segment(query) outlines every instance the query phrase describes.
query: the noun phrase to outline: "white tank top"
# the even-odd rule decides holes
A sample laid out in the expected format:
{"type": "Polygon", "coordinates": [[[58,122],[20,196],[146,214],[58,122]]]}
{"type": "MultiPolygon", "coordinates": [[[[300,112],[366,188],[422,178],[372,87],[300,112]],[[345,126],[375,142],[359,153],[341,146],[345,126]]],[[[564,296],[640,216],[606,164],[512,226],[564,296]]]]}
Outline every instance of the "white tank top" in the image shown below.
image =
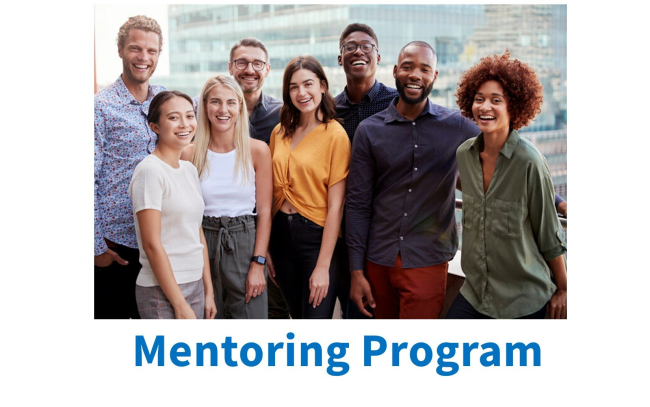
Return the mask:
{"type": "Polygon", "coordinates": [[[236,149],[226,153],[216,153],[210,150],[207,151],[207,156],[209,171],[208,176],[201,175],[200,185],[205,205],[205,216],[219,217],[223,216],[234,217],[244,215],[254,215],[255,202],[255,171],[251,166],[251,182],[242,186],[241,179],[242,175],[240,171],[238,179],[234,180],[236,156],[236,149]]]}

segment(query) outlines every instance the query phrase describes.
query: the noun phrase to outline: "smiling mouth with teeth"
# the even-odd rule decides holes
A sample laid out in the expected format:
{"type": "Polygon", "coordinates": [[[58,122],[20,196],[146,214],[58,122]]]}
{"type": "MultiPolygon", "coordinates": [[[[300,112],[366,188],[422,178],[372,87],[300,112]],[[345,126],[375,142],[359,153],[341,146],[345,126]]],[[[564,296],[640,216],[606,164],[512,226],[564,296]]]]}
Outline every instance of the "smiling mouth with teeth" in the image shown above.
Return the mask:
{"type": "Polygon", "coordinates": [[[408,84],[407,83],[406,88],[419,90],[420,89],[423,87],[419,85],[409,84],[408,84]]]}
{"type": "Polygon", "coordinates": [[[479,119],[484,120],[493,120],[496,118],[493,116],[479,116],[479,119]]]}
{"type": "Polygon", "coordinates": [[[147,69],[148,67],[148,65],[136,65],[138,64],[134,65],[136,68],[141,69],[147,69]]]}
{"type": "Polygon", "coordinates": [[[220,120],[229,120],[230,118],[231,117],[217,116],[217,119],[220,120]]]}
{"type": "Polygon", "coordinates": [[[364,61],[356,61],[351,64],[353,66],[361,66],[366,65],[366,62],[364,61]]]}
{"type": "Polygon", "coordinates": [[[191,133],[189,132],[185,132],[181,133],[177,133],[178,136],[187,136],[191,133]]]}

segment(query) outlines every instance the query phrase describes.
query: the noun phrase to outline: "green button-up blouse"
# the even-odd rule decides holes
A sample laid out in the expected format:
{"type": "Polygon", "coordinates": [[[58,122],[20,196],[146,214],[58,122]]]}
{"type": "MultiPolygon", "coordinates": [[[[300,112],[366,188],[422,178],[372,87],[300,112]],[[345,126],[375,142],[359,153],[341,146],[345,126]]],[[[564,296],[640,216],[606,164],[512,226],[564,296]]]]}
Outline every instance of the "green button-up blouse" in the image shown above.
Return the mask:
{"type": "Polygon", "coordinates": [[[515,318],[531,314],[541,309],[556,291],[556,287],[551,278],[551,271],[546,262],[566,253],[566,244],[562,227],[558,219],[554,202],[554,191],[550,173],[545,159],[529,140],[521,138],[517,131],[512,131],[498,156],[492,180],[486,194],[483,188],[483,174],[479,154],[483,141],[483,134],[465,142],[457,149],[457,162],[460,174],[463,202],[461,264],[466,280],[460,292],[477,311],[495,318],[515,318]]]}

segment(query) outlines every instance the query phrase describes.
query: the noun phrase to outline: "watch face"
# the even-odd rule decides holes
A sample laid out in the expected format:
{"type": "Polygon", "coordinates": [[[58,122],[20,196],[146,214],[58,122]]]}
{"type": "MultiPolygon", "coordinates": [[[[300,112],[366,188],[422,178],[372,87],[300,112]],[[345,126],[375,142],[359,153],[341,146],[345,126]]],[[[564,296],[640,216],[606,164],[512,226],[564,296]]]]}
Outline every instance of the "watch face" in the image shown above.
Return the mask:
{"type": "Polygon", "coordinates": [[[259,264],[264,265],[266,264],[266,259],[262,256],[254,256],[251,260],[259,264]]]}

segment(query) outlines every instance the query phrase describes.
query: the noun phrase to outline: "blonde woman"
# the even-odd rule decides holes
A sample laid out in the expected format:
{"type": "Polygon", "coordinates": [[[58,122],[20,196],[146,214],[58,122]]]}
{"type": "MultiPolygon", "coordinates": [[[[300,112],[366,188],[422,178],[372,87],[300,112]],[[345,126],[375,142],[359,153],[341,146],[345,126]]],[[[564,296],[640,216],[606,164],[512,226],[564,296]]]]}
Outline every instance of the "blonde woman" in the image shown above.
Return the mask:
{"type": "MultiPolygon", "coordinates": [[[[192,162],[198,171],[205,207],[203,226],[207,243],[217,308],[222,310],[224,302],[232,317],[237,319],[256,318],[268,318],[266,284],[266,256],[271,227],[272,183],[271,152],[264,142],[249,137],[249,122],[243,92],[235,80],[226,76],[220,75],[207,81],[200,95],[198,107],[198,123],[195,141],[184,150],[181,158],[192,162]]],[[[223,311],[217,318],[224,318],[223,311]]]]}

